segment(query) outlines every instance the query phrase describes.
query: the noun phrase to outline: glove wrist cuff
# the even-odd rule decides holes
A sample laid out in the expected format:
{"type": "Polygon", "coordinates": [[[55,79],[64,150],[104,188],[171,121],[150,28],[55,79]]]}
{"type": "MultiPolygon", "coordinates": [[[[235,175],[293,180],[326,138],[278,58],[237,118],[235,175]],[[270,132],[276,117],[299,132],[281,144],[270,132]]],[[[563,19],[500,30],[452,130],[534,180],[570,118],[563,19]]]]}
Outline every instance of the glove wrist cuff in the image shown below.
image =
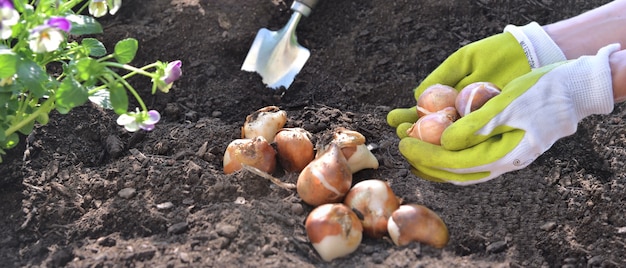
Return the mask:
{"type": "Polygon", "coordinates": [[[531,68],[537,68],[554,63],[566,60],[565,55],[559,47],[538,23],[532,22],[523,26],[508,25],[504,28],[504,32],[510,33],[516,38],[523,49],[527,57],[531,68]]]}
{"type": "Polygon", "coordinates": [[[609,56],[620,48],[620,44],[613,44],[600,49],[596,56],[583,56],[575,64],[575,68],[570,69],[571,73],[567,76],[570,80],[571,92],[578,121],[592,114],[608,114],[613,110],[614,106],[613,92],[611,70],[609,63],[609,56]]]}

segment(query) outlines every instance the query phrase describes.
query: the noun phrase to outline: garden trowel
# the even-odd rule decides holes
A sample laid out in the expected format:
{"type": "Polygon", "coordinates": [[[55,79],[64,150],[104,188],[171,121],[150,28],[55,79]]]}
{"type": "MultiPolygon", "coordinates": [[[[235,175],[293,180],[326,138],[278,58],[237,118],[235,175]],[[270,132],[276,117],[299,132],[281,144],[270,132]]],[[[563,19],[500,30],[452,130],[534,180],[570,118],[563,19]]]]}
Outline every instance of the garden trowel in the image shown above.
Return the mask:
{"type": "Polygon", "coordinates": [[[319,0],[294,0],[290,9],[294,11],[290,19],[284,27],[277,31],[273,31],[263,28],[259,30],[243,63],[241,70],[259,73],[265,83],[269,88],[276,89],[282,86],[288,88],[291,84],[310,56],[310,51],[298,43],[295,33],[296,27],[302,16],[308,16],[318,1],[319,0]]]}

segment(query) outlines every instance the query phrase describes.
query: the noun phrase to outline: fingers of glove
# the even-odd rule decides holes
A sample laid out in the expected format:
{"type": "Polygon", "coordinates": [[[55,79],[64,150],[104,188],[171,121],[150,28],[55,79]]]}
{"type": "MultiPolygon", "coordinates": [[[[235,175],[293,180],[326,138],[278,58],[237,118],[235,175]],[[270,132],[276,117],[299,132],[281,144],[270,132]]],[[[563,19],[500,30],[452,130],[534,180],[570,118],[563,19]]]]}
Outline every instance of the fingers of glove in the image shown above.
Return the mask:
{"type": "Polygon", "coordinates": [[[391,111],[387,114],[387,122],[390,126],[395,128],[399,126],[400,124],[405,123],[413,123],[417,121],[418,115],[416,110],[416,106],[409,108],[398,108],[391,111]]]}
{"type": "Polygon", "coordinates": [[[416,100],[426,88],[437,83],[452,86],[459,90],[471,83],[476,82],[491,82],[501,87],[505,85],[510,81],[515,78],[530,71],[530,66],[523,50],[516,39],[509,32],[492,36],[472,43],[461,48],[452,54],[427,77],[422,82],[415,90],[415,94],[416,100]]]}
{"type": "Polygon", "coordinates": [[[490,169],[489,165],[495,163],[500,159],[516,148],[523,138],[525,132],[521,130],[514,130],[490,138],[483,142],[462,150],[454,151],[447,150],[442,147],[425,142],[409,137],[401,139],[399,145],[399,149],[402,154],[413,167],[428,167],[440,169],[455,170],[465,173],[487,171],[490,169]]]}
{"type": "Polygon", "coordinates": [[[402,139],[408,137],[408,132],[407,134],[408,129],[412,127],[413,123],[401,123],[396,129],[396,133],[400,139],[402,139]]]}
{"type": "Polygon", "coordinates": [[[464,62],[472,62],[473,64],[464,68],[471,68],[472,72],[462,79],[456,84],[455,88],[460,89],[473,82],[490,82],[495,84],[500,87],[507,85],[510,81],[531,71],[531,68],[526,55],[523,49],[515,37],[511,34],[507,32],[489,37],[480,41],[476,45],[480,53],[472,53],[470,59],[460,59],[464,62]]]}
{"type": "Polygon", "coordinates": [[[553,69],[555,67],[547,66],[523,75],[511,81],[508,85],[503,88],[501,93],[488,101],[481,108],[470,113],[461,118],[456,121],[444,131],[441,141],[442,146],[448,150],[460,150],[471,147],[495,136],[520,128],[524,125],[528,125],[526,121],[533,120],[528,116],[527,112],[538,112],[542,107],[540,106],[546,94],[526,94],[537,82],[541,77],[553,69]],[[526,111],[532,109],[535,111],[526,111]]]}
{"type": "MultiPolygon", "coordinates": [[[[501,110],[500,110],[499,104],[492,107],[484,107],[468,114],[454,122],[453,124],[446,128],[442,134],[441,141],[441,145],[446,149],[452,151],[462,150],[466,148],[472,147],[489,139],[500,134],[514,130],[515,129],[505,124],[508,122],[501,122],[495,119],[501,110]],[[488,124],[495,125],[488,133],[480,133],[488,124]]],[[[490,102],[495,104],[497,100],[491,100],[490,102]]]]}

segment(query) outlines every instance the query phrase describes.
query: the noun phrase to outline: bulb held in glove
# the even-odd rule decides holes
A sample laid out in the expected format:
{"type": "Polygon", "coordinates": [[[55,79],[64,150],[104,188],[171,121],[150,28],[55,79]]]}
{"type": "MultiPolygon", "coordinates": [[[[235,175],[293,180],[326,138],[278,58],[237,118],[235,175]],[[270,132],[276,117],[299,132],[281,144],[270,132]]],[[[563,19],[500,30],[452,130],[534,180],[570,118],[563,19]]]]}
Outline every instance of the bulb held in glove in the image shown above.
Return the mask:
{"type": "Polygon", "coordinates": [[[496,96],[500,93],[500,89],[494,84],[489,82],[475,82],[464,87],[459,93],[455,101],[455,106],[458,112],[461,117],[466,115],[478,109],[484,105],[487,101],[496,96]]]}
{"type": "Polygon", "coordinates": [[[432,144],[439,145],[441,144],[441,138],[443,131],[457,119],[457,113],[455,108],[451,107],[447,107],[437,112],[428,114],[420,118],[407,130],[407,134],[410,136],[432,144]]]}
{"type": "Polygon", "coordinates": [[[417,103],[417,112],[420,118],[427,114],[434,113],[443,109],[447,107],[454,107],[456,98],[458,94],[457,90],[452,87],[446,85],[440,84],[436,84],[429,87],[425,90],[422,93],[418,98],[417,103]]]}

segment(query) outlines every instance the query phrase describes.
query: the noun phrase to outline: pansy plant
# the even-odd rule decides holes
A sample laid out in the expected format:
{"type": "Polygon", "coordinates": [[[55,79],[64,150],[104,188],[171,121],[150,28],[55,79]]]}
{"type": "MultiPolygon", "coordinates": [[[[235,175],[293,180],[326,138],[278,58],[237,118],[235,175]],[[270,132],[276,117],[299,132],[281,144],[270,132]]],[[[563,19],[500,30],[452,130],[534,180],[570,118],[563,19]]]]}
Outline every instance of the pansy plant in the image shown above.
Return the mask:
{"type": "Polygon", "coordinates": [[[11,37],[12,33],[12,27],[18,23],[19,19],[19,13],[15,10],[13,5],[11,1],[7,0],[0,0],[0,39],[5,40],[11,37]]]}
{"type": "Polygon", "coordinates": [[[141,67],[130,65],[138,49],[137,39],[130,38],[118,41],[110,54],[98,38],[88,37],[80,37],[85,35],[96,36],[102,34],[102,28],[95,18],[108,14],[114,15],[121,6],[121,0],[39,0],[35,1],[15,0],[0,0],[0,160],[6,149],[12,148],[18,144],[20,134],[26,135],[32,132],[35,124],[47,124],[49,112],[55,110],[61,114],[69,113],[72,108],[82,105],[88,101],[113,110],[118,116],[117,123],[128,131],[152,130],[160,119],[159,111],[148,109],[138,92],[126,79],[136,75],[147,76],[152,82],[152,94],[169,91],[174,83],[182,74],[182,62],[178,60],[167,62],[158,61],[141,67]],[[136,99],[139,106],[133,111],[129,111],[129,95],[136,99]],[[51,72],[47,70],[48,66],[61,66],[60,71],[51,72]]]}
{"type": "Polygon", "coordinates": [[[89,11],[89,13],[95,17],[101,17],[105,15],[106,15],[108,9],[109,13],[109,14],[114,15],[119,9],[121,5],[121,0],[91,0],[89,6],[88,5],[89,11]]]}

